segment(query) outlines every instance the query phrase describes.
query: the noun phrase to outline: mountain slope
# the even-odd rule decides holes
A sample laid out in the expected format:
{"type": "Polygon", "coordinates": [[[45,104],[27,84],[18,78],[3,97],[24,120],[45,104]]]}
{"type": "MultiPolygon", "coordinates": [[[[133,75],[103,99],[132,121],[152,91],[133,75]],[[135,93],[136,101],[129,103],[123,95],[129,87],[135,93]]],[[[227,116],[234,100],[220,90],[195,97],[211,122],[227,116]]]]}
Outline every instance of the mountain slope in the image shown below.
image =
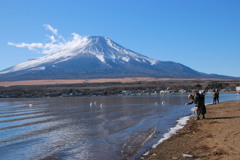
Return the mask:
{"type": "Polygon", "coordinates": [[[161,61],[141,55],[123,47],[107,38],[103,37],[91,36],[93,37],[84,37],[76,46],[72,46],[71,50],[63,50],[54,54],[27,61],[6,69],[0,72],[0,81],[26,80],[49,79],[78,79],[101,78],[109,78],[132,77],[153,77],[176,78],[180,78],[215,77],[213,76],[198,72],[188,67],[178,63],[161,61]]]}

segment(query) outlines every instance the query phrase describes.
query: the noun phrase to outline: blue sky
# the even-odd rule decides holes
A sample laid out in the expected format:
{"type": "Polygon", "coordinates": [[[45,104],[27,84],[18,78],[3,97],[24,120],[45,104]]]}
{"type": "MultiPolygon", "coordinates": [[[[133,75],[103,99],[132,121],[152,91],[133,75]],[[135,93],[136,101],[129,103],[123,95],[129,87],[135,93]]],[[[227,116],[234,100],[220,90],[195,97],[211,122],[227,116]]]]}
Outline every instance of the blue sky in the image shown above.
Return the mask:
{"type": "Polygon", "coordinates": [[[143,55],[163,61],[171,61],[178,62],[198,71],[206,73],[213,73],[240,77],[240,8],[240,0],[0,0],[0,17],[1,21],[0,30],[0,70],[1,70],[32,58],[40,57],[46,55],[38,51],[25,48],[16,47],[8,44],[26,43],[28,44],[35,43],[46,43],[50,40],[49,36],[53,34],[53,30],[45,26],[48,25],[57,31],[59,36],[64,37],[67,41],[73,37],[72,33],[76,33],[82,36],[105,36],[125,47],[143,55]]]}

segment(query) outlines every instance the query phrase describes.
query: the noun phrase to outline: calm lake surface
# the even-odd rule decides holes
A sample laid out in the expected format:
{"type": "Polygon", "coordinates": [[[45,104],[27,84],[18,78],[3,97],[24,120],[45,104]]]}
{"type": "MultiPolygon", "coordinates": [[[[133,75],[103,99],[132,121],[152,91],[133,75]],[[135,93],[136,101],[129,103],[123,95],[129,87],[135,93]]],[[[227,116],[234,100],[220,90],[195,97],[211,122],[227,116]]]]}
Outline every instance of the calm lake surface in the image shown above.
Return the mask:
{"type": "MultiPolygon", "coordinates": [[[[191,108],[195,105],[187,106],[183,105],[188,101],[186,95],[165,95],[163,96],[125,97],[85,97],[63,98],[15,99],[0,99],[0,158],[6,160],[31,160],[35,159],[94,160],[102,159],[107,160],[117,160],[129,157],[132,159],[139,156],[151,148],[152,145],[159,141],[168,130],[175,126],[177,121],[180,117],[192,115],[191,108]]],[[[240,95],[234,94],[220,94],[220,101],[240,100],[240,95]]],[[[212,103],[212,94],[206,95],[206,103],[212,103]]]]}

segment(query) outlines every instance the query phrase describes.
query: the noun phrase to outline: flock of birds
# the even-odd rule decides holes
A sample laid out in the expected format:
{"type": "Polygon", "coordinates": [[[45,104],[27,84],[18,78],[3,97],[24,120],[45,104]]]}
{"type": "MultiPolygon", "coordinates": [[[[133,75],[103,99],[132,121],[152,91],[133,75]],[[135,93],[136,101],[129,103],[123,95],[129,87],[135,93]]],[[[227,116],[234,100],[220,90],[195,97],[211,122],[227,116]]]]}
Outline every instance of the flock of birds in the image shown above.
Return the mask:
{"type": "MultiPolygon", "coordinates": [[[[95,101],[93,102],[92,100],[89,105],[92,109],[93,106],[97,106],[97,102],[95,101]]],[[[159,104],[159,102],[155,102],[155,105],[160,105],[158,104],[165,105],[166,102],[164,101],[160,102],[159,104]]],[[[102,102],[99,106],[102,110],[103,108],[103,104],[102,102]]],[[[33,104],[29,104],[28,107],[31,108],[33,107],[33,104]]]]}
{"type": "Polygon", "coordinates": [[[162,103],[156,102],[155,101],[155,105],[157,105],[162,104],[160,105],[165,105],[167,103],[164,101],[160,102],[162,103]]]}
{"type": "MultiPolygon", "coordinates": [[[[97,102],[96,101],[92,102],[92,100],[89,105],[90,107],[97,106],[97,102]]],[[[103,104],[102,102],[99,106],[101,109],[103,108],[103,104]]],[[[33,104],[29,104],[28,107],[31,108],[33,107],[33,104]]]]}
{"type": "MultiPolygon", "coordinates": [[[[90,107],[97,106],[97,102],[96,101],[92,102],[92,100],[89,105],[90,107]]],[[[102,110],[103,107],[103,104],[102,102],[99,106],[102,110]]]]}

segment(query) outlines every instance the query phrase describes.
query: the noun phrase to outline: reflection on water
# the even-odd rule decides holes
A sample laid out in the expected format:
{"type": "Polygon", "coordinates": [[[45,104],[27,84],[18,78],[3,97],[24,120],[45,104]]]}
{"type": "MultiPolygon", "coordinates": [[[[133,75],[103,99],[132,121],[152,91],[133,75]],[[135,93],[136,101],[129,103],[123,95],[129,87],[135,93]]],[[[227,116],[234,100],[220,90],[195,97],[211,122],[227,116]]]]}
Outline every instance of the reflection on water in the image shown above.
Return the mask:
{"type": "MultiPolygon", "coordinates": [[[[162,137],[163,134],[176,124],[176,120],[180,117],[192,114],[190,110],[191,106],[183,106],[187,100],[186,96],[166,96],[150,97],[93,97],[71,98],[56,98],[34,99],[1,99],[0,104],[0,155],[1,159],[76,159],[88,160],[101,159],[121,159],[133,156],[138,156],[147,150],[162,137]]],[[[224,101],[229,100],[240,100],[239,96],[227,94],[229,95],[221,95],[220,100],[224,101]]],[[[206,96],[206,104],[211,102],[211,95],[206,96]]]]}

